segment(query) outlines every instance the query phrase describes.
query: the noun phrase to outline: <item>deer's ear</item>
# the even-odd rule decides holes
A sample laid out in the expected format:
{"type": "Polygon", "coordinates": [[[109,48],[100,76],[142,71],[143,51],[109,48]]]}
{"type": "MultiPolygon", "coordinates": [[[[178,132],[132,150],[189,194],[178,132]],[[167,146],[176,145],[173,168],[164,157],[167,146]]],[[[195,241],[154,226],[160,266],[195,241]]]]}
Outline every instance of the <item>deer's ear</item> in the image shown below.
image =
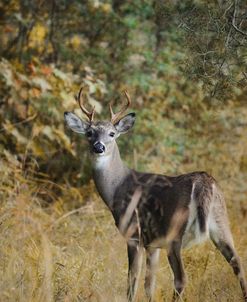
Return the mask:
{"type": "Polygon", "coordinates": [[[115,124],[114,125],[116,129],[119,133],[125,133],[134,126],[135,120],[135,113],[130,113],[128,114],[122,118],[115,124]]]}
{"type": "Polygon", "coordinates": [[[80,133],[85,134],[85,133],[89,127],[90,126],[88,122],[83,121],[78,117],[74,114],[70,112],[65,112],[64,115],[65,120],[68,127],[72,130],[77,133],[80,133]]]}

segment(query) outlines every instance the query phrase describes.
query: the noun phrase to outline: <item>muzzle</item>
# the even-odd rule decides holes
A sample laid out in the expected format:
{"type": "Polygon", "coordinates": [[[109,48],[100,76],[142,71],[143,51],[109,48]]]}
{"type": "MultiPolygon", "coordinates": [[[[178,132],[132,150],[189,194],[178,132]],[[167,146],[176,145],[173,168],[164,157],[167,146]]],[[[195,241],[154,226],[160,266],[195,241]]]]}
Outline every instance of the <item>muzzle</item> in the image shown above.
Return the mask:
{"type": "Polygon", "coordinates": [[[96,153],[100,154],[104,152],[105,152],[105,146],[100,142],[95,142],[93,146],[93,152],[96,153]]]}

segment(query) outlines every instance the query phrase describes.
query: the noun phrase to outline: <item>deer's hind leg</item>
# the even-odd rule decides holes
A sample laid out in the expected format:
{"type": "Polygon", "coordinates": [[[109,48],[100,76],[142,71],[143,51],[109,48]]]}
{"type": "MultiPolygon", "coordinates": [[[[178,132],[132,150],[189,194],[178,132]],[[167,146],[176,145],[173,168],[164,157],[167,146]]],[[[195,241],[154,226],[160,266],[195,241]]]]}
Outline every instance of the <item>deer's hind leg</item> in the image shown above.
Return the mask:
{"type": "Polygon", "coordinates": [[[242,291],[245,302],[247,302],[247,286],[243,269],[241,263],[240,259],[235,249],[231,232],[229,226],[226,212],[225,210],[223,214],[221,211],[220,215],[214,215],[214,220],[209,223],[209,229],[210,237],[214,244],[224,257],[231,266],[233,270],[239,281],[242,291]]]}
{"type": "Polygon", "coordinates": [[[174,276],[174,283],[175,289],[173,297],[173,301],[177,301],[177,300],[183,292],[185,284],[185,274],[182,260],[181,255],[181,246],[182,242],[178,241],[173,241],[175,242],[172,242],[170,247],[168,251],[168,260],[173,272],[174,276]]]}
{"type": "Polygon", "coordinates": [[[155,281],[156,279],[155,274],[157,266],[159,259],[160,249],[147,248],[146,251],[146,267],[145,286],[145,291],[149,302],[152,302],[153,300],[155,285],[155,281]]]}

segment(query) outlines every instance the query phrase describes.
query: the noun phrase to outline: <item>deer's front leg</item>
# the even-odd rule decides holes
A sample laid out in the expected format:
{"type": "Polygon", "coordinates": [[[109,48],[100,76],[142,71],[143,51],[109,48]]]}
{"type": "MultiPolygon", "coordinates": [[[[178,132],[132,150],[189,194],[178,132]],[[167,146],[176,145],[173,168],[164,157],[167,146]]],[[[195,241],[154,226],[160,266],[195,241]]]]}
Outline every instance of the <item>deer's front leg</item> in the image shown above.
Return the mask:
{"type": "Polygon", "coordinates": [[[145,286],[145,291],[149,302],[152,302],[153,300],[154,291],[155,287],[155,281],[156,279],[155,274],[157,266],[159,259],[160,250],[158,249],[146,249],[146,267],[145,286]]]}
{"type": "Polygon", "coordinates": [[[168,260],[174,274],[174,281],[175,291],[173,297],[173,301],[177,301],[177,300],[182,293],[184,288],[185,282],[185,275],[182,261],[180,252],[181,250],[181,242],[175,241],[173,242],[172,242],[170,247],[168,251],[168,260]]]}
{"type": "Polygon", "coordinates": [[[142,262],[143,251],[142,247],[138,244],[129,241],[128,246],[128,260],[129,264],[128,277],[128,290],[127,294],[128,300],[130,302],[134,301],[138,285],[138,282],[141,270],[142,262]]]}

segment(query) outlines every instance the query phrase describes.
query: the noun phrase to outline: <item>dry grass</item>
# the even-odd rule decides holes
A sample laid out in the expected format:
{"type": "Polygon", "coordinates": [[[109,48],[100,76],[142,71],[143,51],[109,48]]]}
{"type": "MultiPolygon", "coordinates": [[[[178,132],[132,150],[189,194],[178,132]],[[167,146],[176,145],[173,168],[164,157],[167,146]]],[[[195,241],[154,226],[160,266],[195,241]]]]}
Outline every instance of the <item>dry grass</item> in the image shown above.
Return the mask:
{"type": "MultiPolygon", "coordinates": [[[[7,199],[3,201],[0,214],[1,224],[0,265],[2,273],[0,284],[1,301],[115,301],[120,302],[125,300],[127,268],[127,259],[125,243],[123,239],[116,229],[112,217],[99,198],[95,198],[79,208],[69,211],[55,203],[43,209],[39,203],[39,199],[31,192],[27,190],[27,186],[23,185],[12,190],[7,199]]],[[[202,245],[183,252],[184,260],[188,278],[188,283],[182,301],[241,301],[241,292],[237,281],[229,266],[220,254],[210,243],[202,245]]],[[[232,227],[237,248],[246,269],[247,269],[247,228],[246,217],[243,217],[241,209],[233,204],[229,205],[232,227]]],[[[159,268],[156,295],[156,301],[170,301],[172,293],[172,277],[164,251],[162,255],[159,268]]],[[[138,292],[138,301],[145,301],[143,286],[143,273],[138,292]]],[[[235,201],[239,199],[237,188],[228,188],[227,195],[235,195],[235,201]]]]}

